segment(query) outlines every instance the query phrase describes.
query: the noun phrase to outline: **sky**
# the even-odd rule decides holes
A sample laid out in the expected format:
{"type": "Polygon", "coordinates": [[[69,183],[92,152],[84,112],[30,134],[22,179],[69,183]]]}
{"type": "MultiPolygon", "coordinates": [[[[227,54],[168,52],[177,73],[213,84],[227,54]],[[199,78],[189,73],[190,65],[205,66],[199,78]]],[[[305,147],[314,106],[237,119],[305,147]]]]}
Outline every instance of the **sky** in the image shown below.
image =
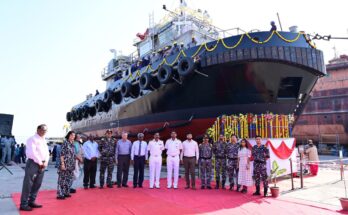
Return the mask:
{"type": "MultiPolygon", "coordinates": [[[[72,106],[85,100],[87,94],[92,93],[97,89],[101,92],[105,89],[106,84],[101,80],[101,71],[113,56],[108,49],[115,49],[125,54],[132,53],[135,49],[132,45],[136,33],[145,31],[149,23],[149,13],[154,12],[156,22],[165,15],[161,5],[166,4],[168,9],[173,9],[179,4],[179,0],[125,0],[58,0],[0,0],[0,113],[14,114],[14,123],[12,133],[20,139],[24,139],[35,133],[36,125],[46,123],[49,129],[47,136],[55,137],[64,135],[63,127],[66,122],[65,116],[72,106]]],[[[218,0],[192,0],[187,2],[190,7],[197,9],[207,10],[215,25],[223,29],[239,27],[247,31],[253,29],[270,30],[270,21],[277,21],[277,12],[279,13],[284,31],[291,26],[296,25],[306,33],[348,37],[348,1],[338,0],[324,1],[304,0],[295,0],[283,1],[278,0],[248,1],[218,0]]],[[[348,54],[348,40],[316,41],[318,48],[324,51],[325,61],[332,59],[335,53],[333,47],[336,47],[336,54],[348,54]]]]}

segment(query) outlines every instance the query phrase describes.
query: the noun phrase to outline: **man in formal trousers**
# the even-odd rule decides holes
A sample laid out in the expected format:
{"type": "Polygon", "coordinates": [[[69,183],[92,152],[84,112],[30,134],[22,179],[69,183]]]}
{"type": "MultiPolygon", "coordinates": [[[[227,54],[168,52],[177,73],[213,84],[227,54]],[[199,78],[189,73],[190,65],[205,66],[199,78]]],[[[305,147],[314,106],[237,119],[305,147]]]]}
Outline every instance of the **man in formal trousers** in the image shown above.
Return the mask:
{"type": "Polygon", "coordinates": [[[192,133],[188,133],[187,136],[187,140],[183,141],[183,146],[182,161],[184,165],[185,171],[186,186],[185,189],[189,189],[191,184],[191,187],[194,191],[196,189],[195,184],[195,165],[198,164],[199,154],[199,150],[197,142],[192,139],[192,133]],[[191,183],[190,182],[190,175],[191,177],[191,183]]]}
{"type": "Polygon", "coordinates": [[[88,140],[83,144],[84,158],[84,172],[83,185],[85,189],[91,188],[91,189],[95,188],[95,184],[97,167],[97,160],[99,156],[98,144],[95,140],[93,135],[89,135],[88,140]]]}
{"type": "Polygon", "coordinates": [[[134,167],[133,184],[133,188],[139,187],[140,188],[144,187],[143,186],[144,174],[145,163],[148,158],[147,147],[147,143],[144,139],[144,134],[142,133],[138,133],[137,138],[138,136],[138,140],[134,142],[133,143],[131,151],[131,164],[132,162],[134,167]]]}
{"type": "Polygon", "coordinates": [[[167,151],[167,187],[168,189],[172,188],[177,189],[178,187],[179,170],[180,160],[180,155],[183,147],[182,146],[182,142],[178,139],[177,138],[177,134],[174,130],[171,133],[171,138],[167,140],[165,144],[165,148],[167,151]],[[172,185],[172,176],[174,170],[174,182],[172,185]]]}
{"type": "Polygon", "coordinates": [[[21,196],[20,210],[25,211],[30,211],[34,208],[39,208],[43,207],[35,202],[38,192],[41,186],[44,175],[44,171],[48,164],[49,158],[49,152],[46,140],[45,139],[45,135],[47,131],[47,126],[43,124],[37,127],[37,132],[34,136],[30,137],[27,141],[26,148],[26,156],[28,159],[26,163],[25,171],[25,175],[23,181],[22,191],[21,196]]]}
{"type": "Polygon", "coordinates": [[[128,133],[126,132],[122,132],[122,138],[117,142],[116,151],[117,174],[117,187],[120,188],[122,184],[122,187],[128,187],[127,183],[128,181],[129,168],[130,164],[130,159],[132,144],[130,140],[128,140],[128,133]]]}
{"type": "Polygon", "coordinates": [[[157,189],[161,188],[160,187],[160,175],[162,163],[162,152],[164,149],[164,145],[163,141],[158,138],[160,138],[159,133],[155,133],[154,138],[154,139],[150,141],[147,150],[150,154],[149,162],[150,178],[150,189],[154,189],[154,184],[157,189]]]}

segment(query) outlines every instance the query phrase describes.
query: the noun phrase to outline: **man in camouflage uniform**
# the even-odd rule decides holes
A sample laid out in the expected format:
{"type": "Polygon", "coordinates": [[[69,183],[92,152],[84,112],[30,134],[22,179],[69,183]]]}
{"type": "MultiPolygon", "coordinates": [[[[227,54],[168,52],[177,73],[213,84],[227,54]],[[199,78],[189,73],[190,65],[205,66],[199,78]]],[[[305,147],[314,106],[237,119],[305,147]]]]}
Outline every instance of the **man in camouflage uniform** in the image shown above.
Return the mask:
{"type": "Polygon", "coordinates": [[[204,135],[203,139],[203,143],[199,145],[199,162],[201,182],[201,189],[205,189],[205,186],[207,189],[211,189],[211,185],[212,169],[212,147],[210,143],[209,144],[209,139],[208,135],[204,135]]]}
{"type": "Polygon", "coordinates": [[[112,139],[112,132],[109,128],[106,132],[106,135],[100,142],[98,149],[100,153],[100,188],[103,188],[105,181],[104,177],[106,169],[107,169],[107,185],[108,189],[113,187],[112,182],[112,175],[114,167],[115,157],[115,151],[116,143],[114,139],[112,139]]]}
{"type": "Polygon", "coordinates": [[[215,181],[216,179],[216,185],[215,189],[219,189],[220,183],[220,175],[221,173],[222,181],[221,185],[222,189],[225,189],[226,175],[226,143],[224,140],[224,135],[220,134],[219,139],[213,146],[213,152],[215,156],[215,172],[216,176],[215,181]]]}
{"type": "Polygon", "coordinates": [[[238,183],[238,158],[239,144],[237,143],[237,139],[236,135],[233,134],[231,137],[231,142],[227,143],[226,147],[227,165],[227,171],[229,178],[230,186],[229,190],[233,190],[234,186],[234,177],[236,178],[237,190],[238,192],[240,188],[240,186],[238,183]]]}
{"type": "Polygon", "coordinates": [[[261,138],[260,136],[256,136],[256,144],[258,145],[253,146],[252,151],[252,155],[254,163],[254,169],[253,173],[255,181],[256,188],[256,192],[252,194],[255,195],[261,195],[260,192],[260,184],[261,180],[263,181],[264,189],[264,196],[267,196],[268,186],[267,176],[266,161],[270,156],[269,151],[269,149],[265,146],[261,144],[261,138]]]}

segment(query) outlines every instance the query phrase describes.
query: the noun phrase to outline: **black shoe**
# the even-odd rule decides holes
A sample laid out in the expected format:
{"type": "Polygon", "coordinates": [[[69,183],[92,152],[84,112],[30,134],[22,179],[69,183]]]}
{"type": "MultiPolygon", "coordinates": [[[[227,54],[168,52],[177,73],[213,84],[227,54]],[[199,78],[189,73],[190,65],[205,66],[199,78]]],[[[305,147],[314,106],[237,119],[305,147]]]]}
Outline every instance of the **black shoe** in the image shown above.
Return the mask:
{"type": "Polygon", "coordinates": [[[99,189],[103,189],[104,188],[102,184],[99,188],[99,189]]]}
{"type": "Polygon", "coordinates": [[[192,190],[196,190],[195,186],[192,186],[192,190]]]}
{"type": "Polygon", "coordinates": [[[209,190],[213,188],[211,186],[207,186],[207,190],[208,188],[209,190]]]}
{"type": "Polygon", "coordinates": [[[65,196],[57,196],[56,198],[59,200],[64,200],[65,198],[65,196]]]}
{"type": "Polygon", "coordinates": [[[219,186],[220,184],[218,180],[216,183],[215,189],[219,189],[219,186]]]}
{"type": "Polygon", "coordinates": [[[205,189],[205,186],[201,186],[201,189],[205,189]]]}
{"type": "Polygon", "coordinates": [[[109,188],[113,188],[113,186],[114,185],[110,184],[106,186],[109,188]]]}
{"type": "Polygon", "coordinates": [[[128,188],[129,186],[126,184],[122,184],[122,187],[124,187],[128,188]]]}
{"type": "Polygon", "coordinates": [[[268,187],[264,187],[264,197],[267,197],[268,189],[268,187]]]}
{"type": "Polygon", "coordinates": [[[247,189],[243,188],[241,192],[242,193],[244,194],[247,193],[247,189]]]}
{"type": "Polygon", "coordinates": [[[253,194],[254,196],[261,195],[260,192],[260,187],[258,186],[257,185],[256,190],[253,194]]]}
{"type": "Polygon", "coordinates": [[[234,184],[230,184],[229,190],[231,191],[234,190],[234,184]]]}
{"type": "Polygon", "coordinates": [[[139,188],[143,188],[143,186],[141,185],[139,185],[139,188]]]}
{"type": "Polygon", "coordinates": [[[236,191],[239,192],[241,187],[240,185],[237,185],[237,187],[236,191]]]}
{"type": "Polygon", "coordinates": [[[225,186],[225,181],[222,181],[222,189],[226,189],[225,186]]]}
{"type": "Polygon", "coordinates": [[[97,187],[95,185],[91,185],[90,184],[89,188],[93,189],[97,187]]]}
{"type": "Polygon", "coordinates": [[[36,204],[34,201],[33,203],[29,203],[29,207],[34,208],[42,208],[42,205],[36,204]]]}
{"type": "Polygon", "coordinates": [[[137,185],[133,185],[133,188],[137,188],[137,185]]]}
{"type": "Polygon", "coordinates": [[[65,194],[64,197],[66,198],[70,198],[72,196],[69,194],[65,194]]]}
{"type": "Polygon", "coordinates": [[[70,193],[76,193],[76,189],[71,188],[70,191],[70,193]]]}
{"type": "Polygon", "coordinates": [[[20,206],[19,210],[20,209],[22,211],[32,211],[33,209],[29,206],[20,206]]]}
{"type": "Polygon", "coordinates": [[[185,189],[189,189],[190,187],[191,186],[186,186],[185,189]]]}
{"type": "Polygon", "coordinates": [[[253,193],[253,196],[257,196],[261,195],[259,191],[257,191],[253,193]]]}
{"type": "Polygon", "coordinates": [[[117,188],[121,188],[121,185],[117,185],[117,188]]]}
{"type": "Polygon", "coordinates": [[[84,186],[84,189],[88,189],[88,186],[84,186]]]}

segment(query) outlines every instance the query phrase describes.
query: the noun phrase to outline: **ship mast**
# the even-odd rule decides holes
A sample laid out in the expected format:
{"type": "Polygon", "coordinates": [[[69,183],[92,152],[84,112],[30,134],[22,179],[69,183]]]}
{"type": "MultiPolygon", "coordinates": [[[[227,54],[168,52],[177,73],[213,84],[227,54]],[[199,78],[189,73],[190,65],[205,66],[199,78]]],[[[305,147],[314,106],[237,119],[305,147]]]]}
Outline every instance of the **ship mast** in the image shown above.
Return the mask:
{"type": "Polygon", "coordinates": [[[152,49],[152,51],[155,50],[155,43],[154,41],[155,31],[154,27],[155,29],[154,16],[154,11],[151,11],[153,12],[149,14],[149,33],[151,37],[152,49]]]}
{"type": "Polygon", "coordinates": [[[185,0],[180,0],[180,15],[183,16],[185,15],[184,12],[183,8],[187,7],[187,4],[185,0]]]}

